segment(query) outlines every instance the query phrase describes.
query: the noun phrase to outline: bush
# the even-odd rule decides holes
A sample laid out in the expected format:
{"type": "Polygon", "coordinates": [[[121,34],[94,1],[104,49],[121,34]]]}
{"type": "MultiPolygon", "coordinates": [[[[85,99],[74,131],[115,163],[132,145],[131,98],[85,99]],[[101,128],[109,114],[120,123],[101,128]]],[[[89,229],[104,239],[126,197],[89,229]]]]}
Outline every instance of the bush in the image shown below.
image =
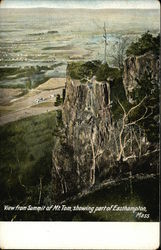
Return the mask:
{"type": "Polygon", "coordinates": [[[78,79],[83,81],[86,82],[85,78],[87,77],[91,78],[96,72],[98,68],[101,63],[101,61],[90,61],[88,62],[73,62],[69,64],[68,63],[67,70],[67,75],[74,79],[78,79]]]}
{"type": "Polygon", "coordinates": [[[63,98],[60,97],[60,94],[57,94],[56,99],[55,106],[60,106],[63,102],[63,98]]]}
{"type": "Polygon", "coordinates": [[[67,75],[68,75],[73,79],[77,79],[81,81],[82,83],[87,81],[87,78],[91,79],[94,75],[95,76],[98,81],[106,81],[108,77],[109,78],[112,78],[116,80],[117,79],[122,77],[122,73],[119,69],[115,68],[111,68],[107,63],[103,63],[100,61],[90,61],[86,62],[73,62],[67,65],[67,75]]]}
{"type": "Polygon", "coordinates": [[[155,37],[150,34],[149,31],[148,31],[139,38],[137,42],[133,42],[129,47],[126,52],[127,57],[128,56],[135,55],[135,56],[142,55],[147,52],[152,51],[154,54],[159,55],[160,43],[160,34],[157,34],[159,35],[155,37]]]}
{"type": "Polygon", "coordinates": [[[115,81],[119,79],[120,78],[122,78],[122,73],[119,69],[115,68],[108,67],[110,66],[106,63],[104,64],[100,64],[96,72],[95,73],[96,77],[98,81],[105,81],[109,78],[113,79],[115,81]]]}

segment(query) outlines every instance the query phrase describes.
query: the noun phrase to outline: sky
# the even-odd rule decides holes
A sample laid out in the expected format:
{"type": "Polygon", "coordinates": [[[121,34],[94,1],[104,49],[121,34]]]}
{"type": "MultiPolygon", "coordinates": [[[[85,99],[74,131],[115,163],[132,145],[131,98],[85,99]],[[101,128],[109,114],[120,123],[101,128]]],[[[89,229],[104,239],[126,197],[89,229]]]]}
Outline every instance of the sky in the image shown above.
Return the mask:
{"type": "Polygon", "coordinates": [[[138,9],[136,8],[143,9],[160,9],[159,0],[1,0],[0,3],[0,7],[3,8],[33,8],[37,7],[54,8],[84,8],[93,9],[112,8],[133,9],[138,9]]]}

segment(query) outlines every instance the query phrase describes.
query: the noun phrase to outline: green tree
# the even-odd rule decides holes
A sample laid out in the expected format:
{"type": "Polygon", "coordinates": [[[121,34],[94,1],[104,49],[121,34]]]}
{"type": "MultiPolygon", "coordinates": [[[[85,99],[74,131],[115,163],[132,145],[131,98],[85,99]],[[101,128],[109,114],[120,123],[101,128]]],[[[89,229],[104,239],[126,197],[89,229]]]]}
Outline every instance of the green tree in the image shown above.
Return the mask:
{"type": "Polygon", "coordinates": [[[32,88],[32,86],[31,79],[29,77],[28,80],[26,82],[26,90],[28,90],[32,88]]]}
{"type": "Polygon", "coordinates": [[[55,106],[58,106],[62,104],[62,97],[61,99],[60,94],[57,94],[56,99],[55,106]]]}
{"type": "Polygon", "coordinates": [[[142,55],[147,52],[152,51],[154,54],[159,55],[160,43],[160,34],[159,34],[155,37],[147,31],[147,32],[142,35],[136,42],[132,42],[128,49],[127,48],[126,54],[127,56],[136,55],[142,55]]]}

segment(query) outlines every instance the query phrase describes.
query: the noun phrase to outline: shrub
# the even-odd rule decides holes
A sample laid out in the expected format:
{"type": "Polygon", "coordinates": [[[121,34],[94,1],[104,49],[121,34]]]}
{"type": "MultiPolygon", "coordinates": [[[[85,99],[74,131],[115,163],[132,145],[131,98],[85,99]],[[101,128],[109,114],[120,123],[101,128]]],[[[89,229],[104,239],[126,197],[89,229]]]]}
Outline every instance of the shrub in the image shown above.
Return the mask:
{"type": "Polygon", "coordinates": [[[160,43],[160,34],[157,34],[159,35],[155,37],[150,34],[149,31],[148,31],[139,38],[137,42],[135,42],[131,43],[131,44],[127,50],[126,53],[127,56],[136,55],[134,56],[142,55],[147,52],[152,51],[154,54],[159,55],[160,43]]]}
{"type": "Polygon", "coordinates": [[[90,61],[88,62],[73,62],[68,64],[67,69],[67,76],[68,74],[71,78],[76,79],[82,80],[87,77],[91,78],[94,75],[98,68],[101,63],[101,61],[90,61]]]}
{"type": "Polygon", "coordinates": [[[60,94],[57,94],[56,99],[55,106],[60,106],[63,102],[63,98],[60,97],[60,94]]]}

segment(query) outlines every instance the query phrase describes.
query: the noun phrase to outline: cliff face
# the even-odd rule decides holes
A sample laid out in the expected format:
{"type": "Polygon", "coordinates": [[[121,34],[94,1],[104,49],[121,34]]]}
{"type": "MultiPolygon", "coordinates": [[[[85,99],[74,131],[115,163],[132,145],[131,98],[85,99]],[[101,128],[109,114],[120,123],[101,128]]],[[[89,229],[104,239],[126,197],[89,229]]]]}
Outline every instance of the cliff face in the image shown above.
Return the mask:
{"type": "MultiPolygon", "coordinates": [[[[113,119],[111,96],[111,86],[112,82],[98,82],[94,76],[83,83],[79,80],[71,79],[70,72],[67,72],[66,91],[66,95],[62,115],[64,127],[62,131],[62,135],[58,141],[53,151],[53,162],[52,177],[54,200],[60,200],[82,191],[90,189],[92,186],[110,178],[120,177],[127,174],[132,171],[134,174],[140,171],[145,171],[156,172],[156,168],[158,163],[153,161],[156,156],[157,150],[157,146],[149,142],[145,130],[136,122],[152,116],[149,110],[142,110],[140,116],[130,121],[129,115],[138,108],[134,106],[127,112],[120,101],[118,101],[122,114],[120,118],[116,120],[113,119]],[[140,170],[140,166],[144,168],[140,170]]],[[[155,59],[150,55],[144,56],[137,58],[130,58],[126,60],[124,72],[124,86],[129,102],[134,102],[130,95],[132,89],[136,89],[139,81],[146,71],[151,73],[156,82],[158,78],[158,69],[155,59]]],[[[135,106],[139,107],[144,102],[142,101],[135,106]]]]}
{"type": "Polygon", "coordinates": [[[141,82],[146,76],[148,81],[148,78],[154,86],[155,85],[160,82],[159,81],[159,58],[151,52],[149,52],[145,54],[140,56],[136,56],[130,57],[125,60],[124,66],[124,70],[123,81],[126,94],[127,98],[130,103],[135,103],[135,98],[134,93],[137,89],[141,88],[141,82]]]}
{"type": "Polygon", "coordinates": [[[100,156],[102,159],[109,137],[109,132],[108,130],[111,122],[111,118],[109,104],[109,84],[106,82],[98,82],[94,79],[83,84],[78,80],[73,80],[68,76],[66,86],[66,96],[63,109],[63,118],[65,138],[63,142],[58,144],[53,153],[53,177],[56,182],[60,182],[56,190],[60,188],[61,192],[64,193],[88,188],[96,182],[96,170],[100,156]],[[64,151],[68,156],[64,158],[64,151]],[[69,161],[65,160],[70,157],[69,161]],[[70,150],[68,149],[70,144],[70,150]]]}

